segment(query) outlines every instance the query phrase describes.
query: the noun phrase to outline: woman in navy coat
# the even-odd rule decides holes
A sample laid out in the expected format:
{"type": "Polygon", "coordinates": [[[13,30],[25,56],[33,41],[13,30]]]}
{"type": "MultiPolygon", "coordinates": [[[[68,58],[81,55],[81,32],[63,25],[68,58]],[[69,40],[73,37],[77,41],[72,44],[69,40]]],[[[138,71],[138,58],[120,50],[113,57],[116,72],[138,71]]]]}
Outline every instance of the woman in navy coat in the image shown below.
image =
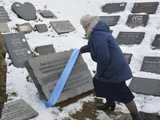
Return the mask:
{"type": "Polygon", "coordinates": [[[96,96],[106,98],[105,110],[106,109],[110,109],[112,112],[115,108],[115,101],[121,102],[124,103],[130,112],[133,120],[141,120],[140,116],[134,101],[133,102],[134,96],[124,81],[128,80],[132,78],[132,73],[129,66],[124,57],[121,50],[116,41],[113,37],[109,29],[109,28],[104,22],[100,21],[98,17],[90,16],[91,15],[86,15],[81,18],[80,22],[86,33],[88,40],[89,40],[87,45],[83,46],[80,50],[81,54],[83,53],[90,52],[91,56],[92,59],[97,63],[97,67],[96,74],[93,79],[94,89],[95,87],[96,96]]]}

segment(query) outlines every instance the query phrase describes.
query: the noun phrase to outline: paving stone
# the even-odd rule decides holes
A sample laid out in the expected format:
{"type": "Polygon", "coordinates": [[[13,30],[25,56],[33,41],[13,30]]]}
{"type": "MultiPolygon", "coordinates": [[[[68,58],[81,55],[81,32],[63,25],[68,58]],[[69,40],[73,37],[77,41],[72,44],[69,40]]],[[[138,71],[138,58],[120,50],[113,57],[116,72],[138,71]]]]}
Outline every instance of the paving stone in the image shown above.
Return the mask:
{"type": "Polygon", "coordinates": [[[141,13],[154,14],[156,11],[158,7],[159,3],[160,2],[138,2],[140,3],[135,3],[133,9],[132,8],[132,13],[141,13]]]}
{"type": "Polygon", "coordinates": [[[48,30],[47,25],[45,24],[39,24],[35,25],[36,32],[37,31],[40,33],[47,32],[48,30]]]}
{"type": "Polygon", "coordinates": [[[53,11],[47,10],[40,10],[40,15],[45,18],[58,18],[51,12],[53,11]]]}
{"type": "Polygon", "coordinates": [[[31,56],[31,51],[25,37],[23,33],[12,33],[10,34],[5,34],[4,36],[6,48],[10,56],[13,63],[16,67],[24,67],[24,65],[27,59],[29,59],[31,56]]]}
{"type": "Polygon", "coordinates": [[[160,57],[144,57],[143,63],[141,69],[141,71],[149,72],[154,73],[160,74],[160,57]]]}
{"type": "Polygon", "coordinates": [[[126,7],[126,3],[124,2],[120,3],[108,3],[103,6],[102,5],[102,10],[103,12],[112,13],[123,11],[124,11],[125,7],[126,7]]]}
{"type": "Polygon", "coordinates": [[[37,18],[36,13],[36,9],[32,3],[26,2],[23,4],[18,2],[14,2],[11,7],[12,7],[12,11],[16,13],[14,14],[17,14],[18,17],[28,21],[31,20],[35,20],[37,18]]]}
{"type": "Polygon", "coordinates": [[[11,21],[9,17],[7,12],[3,6],[0,6],[0,21],[1,23],[5,23],[11,21]]]}
{"type": "Polygon", "coordinates": [[[52,46],[54,45],[46,45],[42,46],[39,46],[35,48],[35,51],[41,55],[45,55],[50,53],[54,53],[55,51],[54,47],[52,46]]]}
{"type": "Polygon", "coordinates": [[[130,64],[132,56],[132,54],[126,53],[124,53],[124,56],[128,64],[130,64]]]}
{"type": "Polygon", "coordinates": [[[30,23],[25,23],[23,24],[16,24],[17,28],[15,29],[19,32],[28,33],[32,32],[33,29],[30,23]]]}
{"type": "Polygon", "coordinates": [[[133,77],[133,78],[129,86],[131,90],[137,93],[139,93],[147,95],[151,95],[160,96],[160,86],[159,88],[160,84],[160,80],[156,79],[142,78],[137,77],[133,77]]]}
{"type": "Polygon", "coordinates": [[[3,33],[10,32],[9,28],[7,23],[0,23],[0,32],[3,33]]]}
{"type": "MultiPolygon", "coordinates": [[[[29,60],[27,63],[26,67],[36,86],[41,96],[42,96],[46,99],[48,99],[52,91],[55,86],[57,81],[61,74],[64,69],[65,65],[69,59],[70,55],[71,55],[71,51],[64,51],[66,52],[52,53],[54,54],[43,55],[33,58],[29,59],[29,60]]],[[[66,84],[61,96],[59,102],[64,101],[69,99],[87,92],[93,89],[92,80],[92,78],[87,66],[83,60],[81,56],[80,56],[75,67],[72,72],[67,83],[66,84]]]]}
{"type": "Polygon", "coordinates": [[[119,20],[120,16],[100,16],[100,20],[105,22],[108,26],[113,26],[117,24],[119,20]]]}
{"type": "Polygon", "coordinates": [[[118,44],[122,45],[121,44],[131,45],[136,44],[140,44],[142,41],[144,37],[145,33],[143,32],[120,32],[117,38],[117,40],[118,44]]]}
{"type": "Polygon", "coordinates": [[[148,22],[149,16],[147,15],[134,14],[130,14],[128,17],[128,19],[126,23],[129,27],[133,28],[139,26],[146,26],[148,22]]]}
{"type": "Polygon", "coordinates": [[[69,22],[71,21],[66,21],[68,20],[64,21],[54,21],[50,22],[51,25],[55,31],[59,34],[61,34],[71,32],[75,30],[74,26],[69,22]]]}
{"type": "Polygon", "coordinates": [[[152,43],[153,49],[160,49],[160,34],[157,34],[153,42],[152,43]]]}
{"type": "Polygon", "coordinates": [[[28,120],[37,116],[38,116],[38,113],[30,106],[23,100],[19,99],[21,100],[17,100],[13,102],[7,103],[4,108],[2,115],[2,118],[0,120],[28,120]]]}

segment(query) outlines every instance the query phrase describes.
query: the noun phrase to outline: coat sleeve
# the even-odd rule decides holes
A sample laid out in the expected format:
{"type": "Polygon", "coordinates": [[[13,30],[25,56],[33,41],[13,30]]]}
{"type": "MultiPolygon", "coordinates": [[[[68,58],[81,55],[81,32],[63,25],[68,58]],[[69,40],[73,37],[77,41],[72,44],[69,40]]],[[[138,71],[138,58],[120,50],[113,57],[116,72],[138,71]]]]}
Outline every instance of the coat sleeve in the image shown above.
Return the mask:
{"type": "Polygon", "coordinates": [[[99,41],[98,41],[94,44],[95,48],[95,54],[97,61],[97,76],[100,77],[101,77],[108,66],[110,59],[110,53],[109,49],[108,42],[107,40],[101,40],[99,41]]]}
{"type": "Polygon", "coordinates": [[[89,46],[87,45],[83,46],[80,48],[80,53],[83,53],[90,52],[89,46]]]}

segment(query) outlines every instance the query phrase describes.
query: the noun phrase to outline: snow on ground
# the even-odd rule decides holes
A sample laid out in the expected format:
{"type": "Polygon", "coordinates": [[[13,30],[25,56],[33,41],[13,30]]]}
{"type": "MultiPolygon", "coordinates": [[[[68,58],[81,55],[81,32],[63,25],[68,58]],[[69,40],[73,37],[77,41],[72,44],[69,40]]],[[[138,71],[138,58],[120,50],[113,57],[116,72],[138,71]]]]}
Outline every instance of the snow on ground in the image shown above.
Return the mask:
{"type": "MultiPolygon", "coordinates": [[[[140,72],[140,67],[142,63],[143,57],[147,55],[154,56],[160,56],[160,50],[151,50],[150,45],[156,33],[160,33],[160,21],[159,23],[160,15],[160,6],[155,15],[150,15],[149,24],[145,27],[138,27],[131,29],[125,25],[126,19],[132,8],[135,1],[139,2],[146,1],[159,1],[157,0],[78,0],[80,1],[74,0],[1,0],[0,4],[4,6],[7,10],[9,14],[12,21],[8,23],[11,30],[11,32],[15,32],[13,28],[17,24],[27,22],[23,20],[18,18],[11,10],[11,6],[15,1],[22,2],[30,2],[34,4],[37,10],[46,8],[52,11],[59,19],[44,19],[39,15],[37,14],[38,18],[43,20],[43,23],[46,23],[49,27],[49,21],[64,20],[70,20],[77,30],[68,34],[61,35],[57,35],[55,31],[50,28],[48,32],[42,34],[35,32],[26,35],[27,40],[32,50],[37,46],[49,44],[53,44],[57,52],[67,50],[74,48],[79,48],[88,42],[84,39],[83,40],[84,32],[82,28],[79,23],[80,16],[87,14],[96,15],[109,15],[106,13],[102,13],[100,7],[108,2],[122,2],[127,1],[128,3],[124,12],[116,13],[112,15],[121,15],[119,23],[115,26],[110,29],[114,30],[113,34],[116,38],[120,30],[125,31],[145,31],[146,33],[145,38],[141,44],[127,47],[128,46],[121,46],[122,50],[125,52],[134,54],[130,66],[132,67],[133,73],[136,76],[151,78],[155,78],[159,79],[160,75],[155,74],[151,73],[140,72]]],[[[29,82],[26,80],[28,73],[26,69],[15,68],[13,65],[8,66],[7,81],[7,89],[8,93],[16,92],[18,97],[9,97],[14,100],[21,98],[25,100],[28,103],[39,113],[38,117],[32,120],[51,120],[56,119],[60,120],[68,116],[69,113],[81,108],[83,101],[93,100],[93,97],[89,96],[77,102],[66,107],[61,111],[57,108],[47,108],[44,106],[44,102],[39,99],[37,90],[33,83],[29,82]]],[[[135,94],[136,98],[135,99],[139,110],[147,112],[160,112],[160,97],[147,96],[143,95],[139,95],[135,94]]],[[[88,66],[91,71],[95,69],[96,65],[90,58],[89,54],[85,54],[87,55],[83,55],[88,66]]],[[[121,110],[126,111],[125,105],[120,105],[116,108],[121,110]]],[[[42,22],[36,21],[29,21],[33,25],[42,22]]],[[[9,65],[10,61],[9,59],[6,59],[8,64],[9,65]]]]}

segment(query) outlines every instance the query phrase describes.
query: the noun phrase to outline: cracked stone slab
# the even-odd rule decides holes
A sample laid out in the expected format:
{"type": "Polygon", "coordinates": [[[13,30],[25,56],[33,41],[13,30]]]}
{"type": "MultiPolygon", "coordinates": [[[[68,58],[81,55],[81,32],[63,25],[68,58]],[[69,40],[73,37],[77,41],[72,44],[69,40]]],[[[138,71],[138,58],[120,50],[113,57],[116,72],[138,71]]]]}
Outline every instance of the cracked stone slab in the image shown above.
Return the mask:
{"type": "MultiPolygon", "coordinates": [[[[26,67],[37,88],[40,94],[40,96],[44,98],[45,99],[49,99],[49,97],[56,84],[56,83],[62,72],[71,54],[71,51],[66,51],[64,52],[54,53],[46,55],[41,55],[37,57],[32,58],[27,62],[26,67]]],[[[87,92],[93,89],[92,80],[92,78],[87,66],[82,57],[80,56],[69,78],[61,95],[59,102],[61,102],[77,96],[87,92]]]]}
{"type": "Polygon", "coordinates": [[[65,21],[54,21],[50,22],[51,25],[55,31],[59,34],[67,33],[71,32],[75,30],[74,26],[70,23],[71,22],[67,20],[65,21]]]}
{"type": "Polygon", "coordinates": [[[40,10],[39,12],[42,17],[47,18],[57,18],[53,13],[52,11],[48,10],[40,10]]]}
{"type": "Polygon", "coordinates": [[[145,34],[144,32],[120,32],[118,35],[117,40],[118,44],[122,45],[121,44],[129,45],[140,44],[144,38],[145,34]]]}
{"type": "Polygon", "coordinates": [[[0,120],[28,120],[37,116],[38,116],[38,114],[29,104],[24,101],[25,100],[19,99],[21,100],[17,100],[13,102],[11,102],[6,104],[2,113],[2,118],[0,120]]]}
{"type": "Polygon", "coordinates": [[[11,7],[13,12],[15,12],[15,13],[18,17],[28,21],[30,20],[34,20],[37,19],[36,13],[36,9],[32,3],[28,2],[26,2],[23,4],[19,2],[14,2],[11,7]]]}
{"type": "Polygon", "coordinates": [[[115,26],[118,22],[120,18],[120,16],[101,16],[99,17],[101,21],[105,22],[108,26],[115,26]]]}
{"type": "Polygon", "coordinates": [[[53,45],[45,45],[43,46],[39,46],[35,48],[35,51],[41,55],[45,55],[51,53],[55,53],[55,49],[54,49],[53,45]]]}
{"type": "Polygon", "coordinates": [[[126,53],[123,54],[125,59],[126,59],[127,63],[130,64],[132,56],[132,54],[126,53]]]}
{"type": "Polygon", "coordinates": [[[7,12],[3,6],[0,6],[0,21],[1,23],[5,23],[11,21],[9,17],[7,12]]]}
{"type": "Polygon", "coordinates": [[[15,67],[24,67],[24,65],[27,60],[28,59],[32,56],[31,53],[31,51],[25,37],[23,33],[12,33],[10,34],[4,34],[4,37],[6,48],[12,61],[13,65],[15,65],[15,67]]]}
{"type": "Polygon", "coordinates": [[[147,25],[149,17],[149,15],[145,15],[135,14],[130,14],[128,17],[126,24],[130,27],[132,28],[136,27],[141,26],[145,27],[147,25]]]}
{"type": "Polygon", "coordinates": [[[143,62],[141,69],[141,71],[155,73],[160,74],[160,57],[144,57],[143,62]]]}
{"type": "Polygon", "coordinates": [[[160,84],[160,79],[153,79],[145,78],[133,77],[133,78],[129,86],[129,88],[133,91],[137,93],[148,95],[160,96],[160,86],[159,88],[160,84]]]}
{"type": "Polygon", "coordinates": [[[140,2],[138,3],[139,2],[135,3],[133,9],[132,8],[132,13],[144,13],[151,14],[155,14],[159,4],[159,2],[140,2]]]}
{"type": "Polygon", "coordinates": [[[9,28],[7,23],[0,23],[0,32],[3,33],[10,32],[9,28]]]}
{"type": "Polygon", "coordinates": [[[127,3],[125,2],[121,2],[123,3],[108,3],[103,6],[102,7],[102,11],[108,13],[112,13],[124,11],[125,8],[127,3]]]}
{"type": "Polygon", "coordinates": [[[152,48],[155,49],[160,49],[160,34],[157,34],[155,37],[154,41],[152,43],[152,48]]]}
{"type": "Polygon", "coordinates": [[[19,32],[28,33],[32,32],[33,29],[30,23],[25,23],[23,24],[16,24],[17,28],[15,29],[19,32]]]}
{"type": "Polygon", "coordinates": [[[34,29],[40,33],[43,33],[48,31],[47,25],[45,24],[36,24],[34,28],[36,28],[34,29]]]}

